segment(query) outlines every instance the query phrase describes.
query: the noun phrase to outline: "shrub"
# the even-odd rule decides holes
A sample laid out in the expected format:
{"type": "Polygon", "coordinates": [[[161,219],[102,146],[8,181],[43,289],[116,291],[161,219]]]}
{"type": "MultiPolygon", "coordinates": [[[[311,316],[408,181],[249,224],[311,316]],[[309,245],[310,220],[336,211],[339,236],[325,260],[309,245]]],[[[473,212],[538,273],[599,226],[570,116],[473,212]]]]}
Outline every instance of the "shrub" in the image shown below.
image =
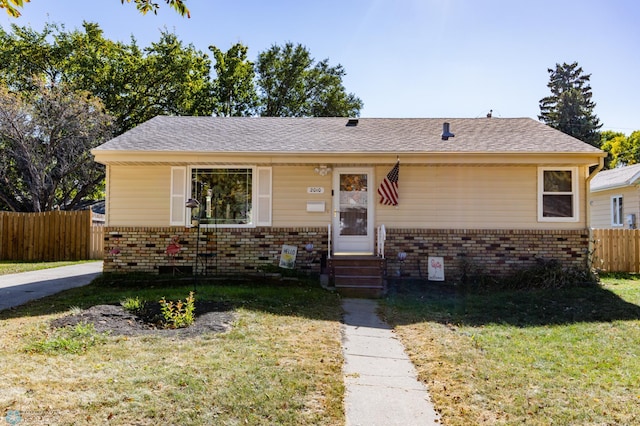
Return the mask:
{"type": "Polygon", "coordinates": [[[595,272],[587,268],[563,267],[559,260],[538,258],[535,265],[521,269],[504,278],[493,277],[483,273],[478,269],[468,265],[463,277],[463,289],[467,291],[537,289],[555,289],[599,284],[599,277],[595,272]],[[473,272],[467,275],[467,270],[473,272]]]}
{"type": "Polygon", "coordinates": [[[598,276],[592,271],[587,268],[563,267],[560,261],[553,259],[542,259],[538,258],[535,266],[518,271],[512,276],[506,279],[505,282],[507,288],[537,288],[541,289],[574,287],[579,286],[597,284],[599,280],[598,276]]]}
{"type": "Polygon", "coordinates": [[[135,298],[128,297],[120,302],[124,309],[131,313],[136,314],[141,313],[144,309],[145,305],[145,301],[136,296],[135,298]]]}
{"type": "Polygon", "coordinates": [[[170,301],[166,301],[164,297],[159,301],[163,318],[163,322],[162,325],[166,328],[182,328],[187,327],[195,321],[194,311],[195,313],[194,297],[194,293],[190,292],[184,303],[180,299],[176,302],[170,301]]]}

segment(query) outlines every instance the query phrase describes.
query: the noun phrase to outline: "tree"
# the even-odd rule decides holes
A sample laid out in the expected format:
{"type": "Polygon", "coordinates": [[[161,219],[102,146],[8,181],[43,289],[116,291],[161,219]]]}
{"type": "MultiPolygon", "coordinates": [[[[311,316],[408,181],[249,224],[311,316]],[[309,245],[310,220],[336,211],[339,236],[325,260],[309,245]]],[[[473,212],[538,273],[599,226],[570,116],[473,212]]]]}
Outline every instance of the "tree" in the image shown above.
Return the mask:
{"type": "Polygon", "coordinates": [[[216,73],[216,77],[213,82],[213,113],[218,116],[249,116],[254,115],[258,104],[258,99],[254,82],[255,75],[254,64],[247,60],[247,47],[237,42],[226,53],[214,46],[209,47],[213,54],[215,61],[214,69],[216,73]]]}
{"type": "Polygon", "coordinates": [[[600,136],[598,131],[602,126],[594,112],[595,104],[592,100],[592,94],[590,84],[590,74],[584,74],[582,69],[577,62],[570,64],[556,64],[556,69],[548,69],[550,80],[547,86],[551,91],[551,95],[540,100],[539,105],[541,113],[537,118],[552,127],[597,147],[600,143],[600,136]]]}
{"type": "Polygon", "coordinates": [[[86,199],[92,199],[100,189],[104,179],[104,167],[95,164],[89,150],[111,138],[111,117],[105,113],[101,102],[87,92],[73,92],[63,85],[50,87],[40,84],[38,91],[23,95],[10,92],[6,87],[0,85],[0,206],[13,211],[46,211],[58,206],[63,209],[71,209],[86,199]]]}
{"type": "Polygon", "coordinates": [[[605,169],[610,169],[618,167],[620,165],[629,165],[629,155],[626,136],[622,132],[604,131],[601,134],[601,141],[600,148],[608,153],[608,155],[605,159],[605,169]]]}
{"type": "Polygon", "coordinates": [[[352,94],[347,94],[342,84],[342,78],[346,73],[341,65],[331,67],[326,59],[314,65],[314,59],[310,57],[310,52],[303,45],[288,43],[283,47],[274,45],[268,50],[259,54],[256,66],[257,84],[261,91],[260,102],[260,116],[290,116],[294,117],[313,116],[358,116],[363,104],[361,100],[352,94]]]}
{"type": "MultiPolygon", "coordinates": [[[[24,7],[24,3],[30,2],[30,0],[0,0],[0,8],[4,8],[9,16],[17,18],[21,15],[19,8],[24,7]]],[[[151,0],[134,0],[136,7],[143,15],[149,12],[156,14],[159,8],[159,5],[151,0]]],[[[186,0],[165,0],[166,3],[182,16],[186,16],[190,19],[190,13],[185,4],[186,0]]],[[[121,0],[121,4],[124,4],[125,0],[121,0]]],[[[126,0],[127,4],[131,2],[131,0],[126,0]]]]}
{"type": "Polygon", "coordinates": [[[100,82],[100,89],[110,90],[112,80],[117,79],[119,90],[111,93],[112,98],[104,101],[107,108],[117,119],[118,132],[123,132],[158,115],[171,115],[208,116],[212,115],[212,84],[210,78],[211,62],[207,55],[197,50],[191,45],[184,46],[175,34],[163,30],[160,40],[144,50],[141,56],[137,53],[130,58],[131,62],[120,64],[124,72],[118,71],[118,76],[114,75],[100,82]]]}
{"type": "Polygon", "coordinates": [[[31,91],[37,89],[37,82],[44,80],[49,84],[63,83],[75,90],[87,90],[102,100],[107,110],[116,119],[115,133],[119,134],[159,114],[188,115],[211,115],[212,108],[210,70],[210,61],[207,55],[195,49],[192,45],[184,46],[175,34],[163,30],[159,41],[144,49],[139,48],[134,38],[129,45],[105,39],[98,24],[84,22],[82,31],[65,31],[64,27],[47,23],[41,33],[30,28],[12,25],[12,32],[8,33],[0,28],[0,81],[6,84],[14,91],[31,91]]]}
{"type": "Polygon", "coordinates": [[[605,161],[605,167],[609,169],[640,163],[640,131],[635,131],[628,137],[621,132],[605,131],[602,132],[602,139],[601,148],[609,154],[605,161]]]}

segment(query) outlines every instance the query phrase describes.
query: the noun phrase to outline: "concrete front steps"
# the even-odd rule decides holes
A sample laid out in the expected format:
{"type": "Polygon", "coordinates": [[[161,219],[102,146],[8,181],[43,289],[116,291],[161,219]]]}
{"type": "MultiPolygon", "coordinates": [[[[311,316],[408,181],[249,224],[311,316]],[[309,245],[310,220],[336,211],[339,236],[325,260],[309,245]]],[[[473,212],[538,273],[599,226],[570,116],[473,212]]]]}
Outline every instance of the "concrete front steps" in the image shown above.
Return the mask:
{"type": "Polygon", "coordinates": [[[363,298],[378,298],[386,295],[386,283],[385,278],[386,264],[386,260],[375,256],[335,255],[328,260],[329,282],[334,285],[337,292],[346,297],[363,298]]]}

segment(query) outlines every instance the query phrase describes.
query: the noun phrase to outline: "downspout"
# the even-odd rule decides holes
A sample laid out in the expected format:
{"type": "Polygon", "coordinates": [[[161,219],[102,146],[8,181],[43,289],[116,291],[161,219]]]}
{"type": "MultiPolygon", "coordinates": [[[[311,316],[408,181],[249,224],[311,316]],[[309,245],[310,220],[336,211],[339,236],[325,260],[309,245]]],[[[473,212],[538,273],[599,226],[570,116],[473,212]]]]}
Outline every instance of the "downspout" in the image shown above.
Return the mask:
{"type": "Polygon", "coordinates": [[[590,225],[591,211],[590,207],[591,199],[590,182],[596,175],[600,171],[604,168],[604,157],[602,155],[599,159],[599,163],[597,167],[588,176],[585,183],[586,195],[586,224],[588,228],[589,234],[587,260],[587,270],[591,271],[592,265],[592,257],[595,250],[595,244],[593,236],[593,232],[590,225]]]}
{"type": "Polygon", "coordinates": [[[591,214],[590,210],[591,192],[589,188],[590,186],[590,181],[594,178],[596,174],[604,168],[604,157],[599,157],[599,163],[592,173],[589,174],[586,180],[585,185],[587,195],[586,200],[586,224],[590,229],[590,220],[591,214]]]}

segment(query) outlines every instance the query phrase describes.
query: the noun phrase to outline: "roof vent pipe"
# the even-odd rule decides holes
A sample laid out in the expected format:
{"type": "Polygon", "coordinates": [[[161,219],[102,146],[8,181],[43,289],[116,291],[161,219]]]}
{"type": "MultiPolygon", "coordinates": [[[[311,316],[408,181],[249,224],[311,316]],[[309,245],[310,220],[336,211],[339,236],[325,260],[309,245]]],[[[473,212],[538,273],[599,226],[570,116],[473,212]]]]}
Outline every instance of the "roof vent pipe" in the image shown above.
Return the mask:
{"type": "Polygon", "coordinates": [[[446,122],[443,123],[442,140],[446,140],[445,141],[449,139],[449,137],[453,137],[455,136],[454,134],[450,132],[450,123],[446,122]]]}

